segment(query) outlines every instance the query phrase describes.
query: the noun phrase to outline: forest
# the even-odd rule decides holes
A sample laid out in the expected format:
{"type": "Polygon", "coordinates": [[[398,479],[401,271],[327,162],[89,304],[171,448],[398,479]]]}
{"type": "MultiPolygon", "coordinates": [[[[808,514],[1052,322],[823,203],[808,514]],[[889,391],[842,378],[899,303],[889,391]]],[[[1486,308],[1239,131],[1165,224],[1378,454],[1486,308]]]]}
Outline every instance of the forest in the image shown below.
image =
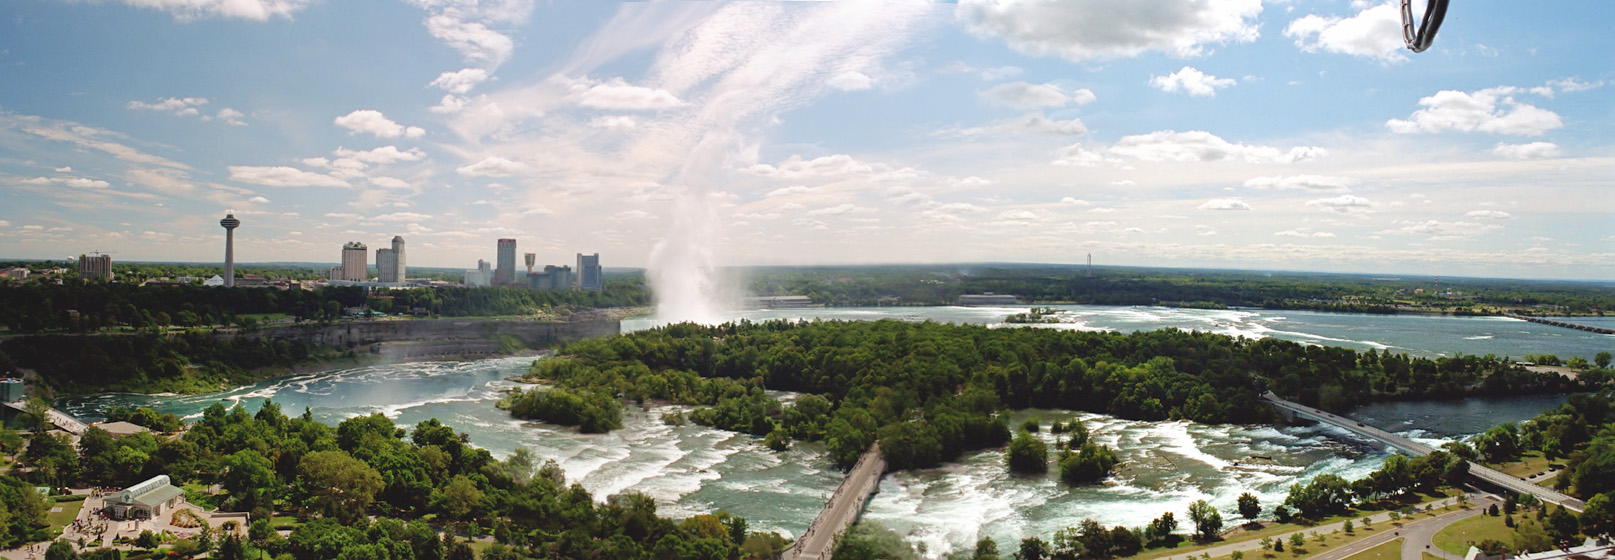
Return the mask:
{"type": "Polygon", "coordinates": [[[261,371],[285,371],[294,366],[311,361],[352,357],[352,351],[333,347],[316,347],[302,341],[217,337],[206,331],[194,329],[174,334],[142,333],[104,336],[48,335],[8,338],[0,342],[0,374],[9,374],[17,367],[31,368],[55,391],[67,394],[110,391],[195,393],[219,390],[233,384],[242,384],[262,377],[261,371]]]}
{"type": "MultiPolygon", "coordinates": [[[[1206,423],[1255,423],[1276,421],[1275,413],[1256,398],[1262,387],[1301,403],[1335,411],[1376,400],[1441,398],[1567,391],[1584,388],[1582,383],[1603,383],[1607,376],[1588,375],[1575,382],[1558,375],[1531,372],[1507,359],[1489,356],[1422,357],[1301,344],[1277,339],[1250,339],[1172,329],[1126,334],[882,320],[873,322],[739,322],[714,327],[680,324],[624,335],[578,341],[556,348],[556,357],[535,362],[528,378],[549,384],[508,400],[517,415],[558,421],[607,416],[617,397],[635,401],[661,400],[700,406],[688,416],[691,421],[765,437],[776,449],[795,439],[823,441],[838,464],[849,465],[877,439],[894,469],[935,466],[968,450],[1005,445],[1011,436],[1001,414],[1026,407],[1080,410],[1139,420],[1182,419],[1206,423]],[[804,393],[789,407],[768,395],[766,389],[804,393]],[[560,401],[544,395],[558,387],[570,395],[560,401]]],[[[592,426],[597,430],[613,428],[609,420],[592,426]]]]}
{"type": "Polygon", "coordinates": [[[298,321],[336,320],[343,309],[385,301],[389,311],[406,312],[419,307],[432,316],[456,317],[506,315],[526,315],[557,308],[600,308],[648,305],[650,294],[641,282],[609,281],[603,291],[536,291],[513,287],[486,288],[428,287],[371,291],[362,287],[327,286],[316,290],[257,288],[226,289],[200,286],[145,287],[126,283],[83,282],[75,279],[61,285],[33,283],[0,287],[0,323],[14,333],[63,332],[93,332],[107,330],[158,330],[173,326],[257,325],[258,321],[247,315],[282,314],[298,321]],[[377,300],[382,294],[392,299],[377,300]]]}
{"type": "MultiPolygon", "coordinates": [[[[727,560],[773,558],[786,542],[776,534],[750,531],[744,519],[720,512],[674,520],[659,516],[653,499],[633,492],[609,496],[600,502],[580,485],[570,484],[553,460],[541,464],[524,448],[502,461],[474,446],[467,435],[432,419],[403,430],[382,414],[350,418],[333,427],[312,420],[308,413],[289,418],[271,401],[255,412],[214,404],[180,437],[168,440],[145,433],[115,439],[99,428],[90,428],[76,449],[60,436],[37,431],[19,457],[27,479],[12,473],[0,474],[0,549],[45,539],[44,522],[49,501],[33,491],[33,486],[126,486],[163,473],[182,485],[219,485],[219,494],[192,493],[188,500],[204,506],[251,513],[248,539],[230,539],[205,531],[184,540],[168,536],[168,552],[179,557],[211,552],[213,558],[336,559],[473,560],[473,554],[463,537],[491,536],[495,543],[481,551],[482,559],[579,558],[727,560]],[[290,529],[289,536],[278,535],[276,529],[290,529]]],[[[0,443],[20,439],[8,431],[0,443]]]]}
{"type": "Polygon", "coordinates": [[[1615,313],[1615,295],[1606,284],[1588,282],[1416,277],[1391,278],[1344,274],[1118,267],[1086,267],[1063,265],[964,264],[923,266],[792,267],[746,269],[750,291],[756,295],[807,295],[817,304],[836,306],[951,305],[963,294],[991,293],[1017,295],[1024,303],[1068,303],[1102,305],[1164,305],[1201,308],[1250,307],[1369,313],[1416,311],[1464,314],[1493,314],[1505,308],[1526,314],[1563,315],[1599,315],[1615,313]]]}

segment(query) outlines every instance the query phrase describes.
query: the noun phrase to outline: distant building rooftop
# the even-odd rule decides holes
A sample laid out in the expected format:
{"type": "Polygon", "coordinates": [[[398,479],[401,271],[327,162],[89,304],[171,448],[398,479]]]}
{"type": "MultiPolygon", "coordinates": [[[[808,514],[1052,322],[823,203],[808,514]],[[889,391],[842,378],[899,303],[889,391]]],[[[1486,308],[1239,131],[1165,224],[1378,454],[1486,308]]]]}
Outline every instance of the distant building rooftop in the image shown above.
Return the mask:
{"type": "Polygon", "coordinates": [[[119,438],[133,435],[145,432],[150,432],[149,428],[127,422],[121,421],[117,422],[110,422],[98,424],[96,426],[107,432],[114,438],[119,438]]]}

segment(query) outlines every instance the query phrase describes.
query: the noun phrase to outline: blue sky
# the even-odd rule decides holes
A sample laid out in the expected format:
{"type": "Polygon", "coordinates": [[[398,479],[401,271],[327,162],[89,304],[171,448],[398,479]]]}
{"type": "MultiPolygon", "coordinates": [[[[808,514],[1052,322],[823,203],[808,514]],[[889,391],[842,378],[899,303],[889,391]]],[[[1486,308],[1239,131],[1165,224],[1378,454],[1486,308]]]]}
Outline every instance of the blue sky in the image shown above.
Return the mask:
{"type": "Polygon", "coordinates": [[[1225,0],[873,2],[538,2],[527,0],[13,0],[0,13],[0,257],[58,258],[99,249],[121,260],[213,261],[222,258],[220,217],[230,209],[242,220],[236,253],[241,261],[336,261],[343,241],[380,245],[398,234],[408,239],[412,266],[469,267],[494,255],[495,238],[512,237],[542,262],[569,263],[574,252],[600,252],[606,266],[642,266],[997,261],[1116,264],[1559,278],[1615,279],[1614,90],[1615,17],[1599,3],[1466,2],[1454,5],[1433,49],[1416,55],[1402,47],[1396,9],[1390,2],[1225,0]]]}

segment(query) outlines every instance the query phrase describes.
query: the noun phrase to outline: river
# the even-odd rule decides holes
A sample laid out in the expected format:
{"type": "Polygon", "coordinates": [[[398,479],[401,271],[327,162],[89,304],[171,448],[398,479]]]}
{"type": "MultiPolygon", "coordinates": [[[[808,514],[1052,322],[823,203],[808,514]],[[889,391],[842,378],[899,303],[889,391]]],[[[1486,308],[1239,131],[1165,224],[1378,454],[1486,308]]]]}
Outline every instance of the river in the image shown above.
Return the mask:
{"type": "MultiPolygon", "coordinates": [[[[470,361],[390,364],[280,378],[215,394],[179,397],[97,395],[60,401],[58,407],[84,420],[98,420],[107,405],[144,406],[193,418],[212,402],[242,403],[252,410],[271,397],[290,415],[309,407],[315,418],[334,424],[352,416],[379,412],[406,426],[434,417],[471,435],[472,442],[502,457],[522,446],[558,463],[599,498],[628,489],[656,497],[665,515],[682,516],[722,509],[746,517],[754,529],[792,534],[804,530],[840,479],[817,444],[801,444],[786,453],[772,453],[753,438],[693,425],[674,427],[659,422],[660,414],[682,408],[667,406],[629,410],[624,429],[602,435],[581,435],[570,429],[516,420],[493,407],[502,390],[518,385],[504,379],[525,371],[531,358],[499,358],[470,361]]],[[[1268,509],[1280,501],[1289,484],[1326,472],[1354,478],[1376,469],[1387,453],[1379,447],[1327,429],[1132,421],[1070,411],[1021,411],[1014,420],[1036,417],[1043,425],[1073,417],[1084,421],[1097,440],[1117,448],[1124,462],[1118,474],[1101,486],[1066,487],[1049,478],[1007,475],[1000,450],[977,452],[940,469],[899,473],[884,479],[865,516],[895,529],[933,556],[967,548],[980,536],[993,536],[1005,547],[1025,536],[1048,536],[1087,517],[1111,525],[1140,526],[1168,510],[1183,518],[1188,502],[1206,498],[1229,517],[1238,494],[1252,491],[1268,509]]],[[[1130,331],[1172,327],[1422,355],[1555,353],[1565,357],[1615,349],[1615,338],[1508,319],[1357,315],[1251,310],[1197,310],[1142,307],[1057,306],[1063,323],[1042,327],[1130,331]]],[[[1524,420],[1563,401],[1563,397],[1537,396],[1503,400],[1380,404],[1361,409],[1348,416],[1434,443],[1472,434],[1500,422],[1524,420]]],[[[753,320],[815,318],[857,320],[889,318],[1001,325],[1003,318],[1027,308],[844,308],[740,312],[735,317],[753,320]]],[[[624,331],[653,327],[650,320],[628,320],[624,331]]]]}

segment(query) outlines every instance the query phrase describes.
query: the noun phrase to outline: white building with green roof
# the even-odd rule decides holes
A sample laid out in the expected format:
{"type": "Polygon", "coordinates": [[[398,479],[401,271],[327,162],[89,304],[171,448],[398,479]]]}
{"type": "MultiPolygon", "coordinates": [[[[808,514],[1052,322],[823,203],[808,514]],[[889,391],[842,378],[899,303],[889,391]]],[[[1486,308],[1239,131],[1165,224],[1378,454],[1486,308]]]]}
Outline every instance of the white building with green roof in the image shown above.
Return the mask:
{"type": "Polygon", "coordinates": [[[184,501],[184,490],[172,485],[168,475],[159,475],[148,480],[113,494],[106,501],[107,507],[111,508],[115,519],[154,519],[173,509],[184,501]]]}

